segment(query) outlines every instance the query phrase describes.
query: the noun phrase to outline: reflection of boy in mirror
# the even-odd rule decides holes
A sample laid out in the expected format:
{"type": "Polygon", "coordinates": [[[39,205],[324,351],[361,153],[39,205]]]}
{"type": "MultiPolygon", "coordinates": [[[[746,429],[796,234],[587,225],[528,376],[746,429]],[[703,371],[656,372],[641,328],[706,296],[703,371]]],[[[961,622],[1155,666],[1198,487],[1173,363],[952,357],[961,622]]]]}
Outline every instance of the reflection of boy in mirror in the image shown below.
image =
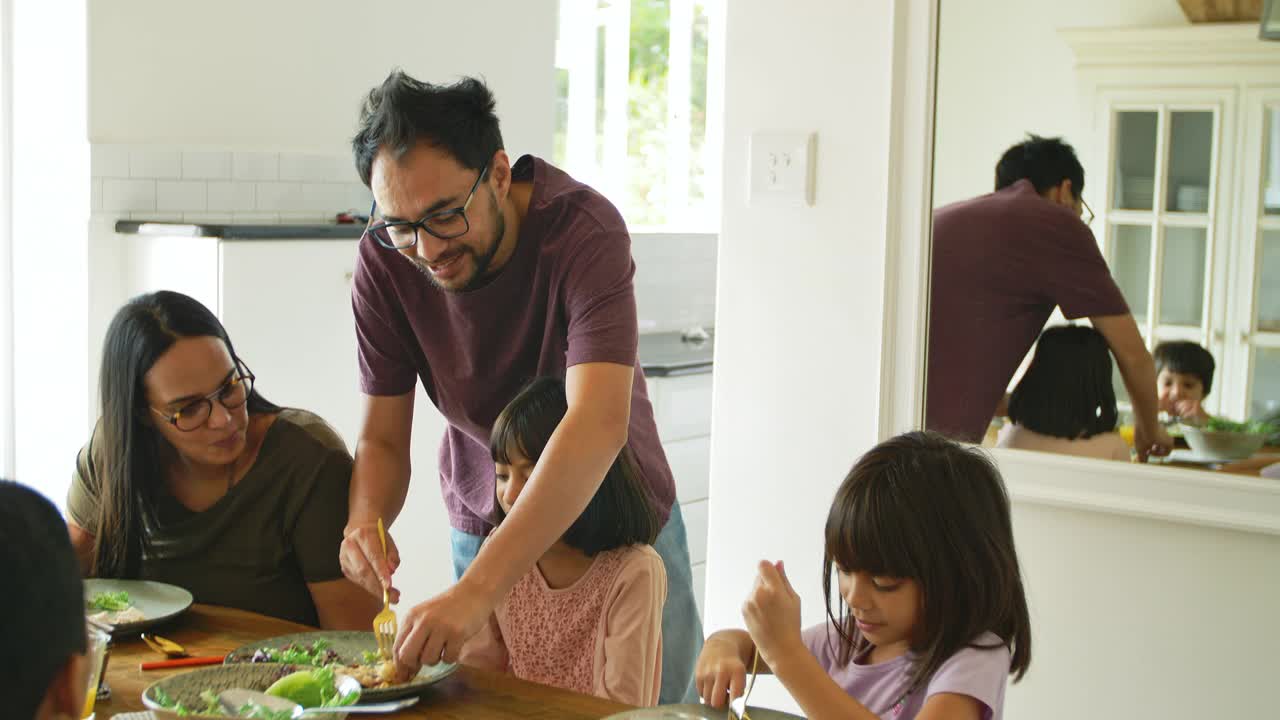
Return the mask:
{"type": "Polygon", "coordinates": [[[1209,415],[1202,406],[1203,400],[1210,393],[1215,366],[1215,361],[1211,353],[1199,344],[1188,341],[1170,341],[1158,344],[1153,353],[1157,371],[1157,388],[1160,410],[1173,418],[1198,424],[1208,421],[1209,415]]]}
{"type": "Polygon", "coordinates": [[[1123,295],[1116,284],[1086,221],[1093,219],[1083,200],[1084,171],[1071,146],[1059,139],[1032,136],[1004,152],[996,167],[995,192],[938,209],[934,215],[926,427],[970,443],[981,441],[1013,375],[1056,307],[1069,319],[1088,318],[1105,339],[1116,360],[1135,410],[1135,447],[1141,461],[1151,454],[1166,454],[1173,442],[1158,421],[1154,364],[1123,295]]]}
{"type": "Polygon", "coordinates": [[[6,572],[6,587],[0,594],[0,666],[0,694],[4,708],[0,716],[38,720],[79,719],[85,704],[88,679],[86,626],[83,609],[84,599],[80,568],[63,520],[53,505],[33,490],[15,483],[0,479],[0,565],[6,572]]]}

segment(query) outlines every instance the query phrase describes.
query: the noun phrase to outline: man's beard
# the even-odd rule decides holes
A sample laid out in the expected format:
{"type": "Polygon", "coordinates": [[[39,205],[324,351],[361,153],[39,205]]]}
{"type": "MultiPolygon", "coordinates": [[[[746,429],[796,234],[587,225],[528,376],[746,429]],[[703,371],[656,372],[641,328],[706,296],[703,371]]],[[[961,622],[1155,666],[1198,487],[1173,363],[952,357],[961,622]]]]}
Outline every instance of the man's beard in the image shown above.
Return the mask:
{"type": "Polygon", "coordinates": [[[419,271],[423,274],[439,289],[446,292],[466,292],[482,286],[487,283],[489,279],[485,277],[491,263],[501,245],[505,230],[505,218],[500,211],[495,213],[494,224],[495,232],[489,244],[482,254],[477,254],[472,248],[464,246],[459,251],[459,255],[467,254],[471,256],[473,261],[473,273],[464,286],[457,288],[447,287],[437,280],[426,261],[416,255],[408,257],[419,271]]]}

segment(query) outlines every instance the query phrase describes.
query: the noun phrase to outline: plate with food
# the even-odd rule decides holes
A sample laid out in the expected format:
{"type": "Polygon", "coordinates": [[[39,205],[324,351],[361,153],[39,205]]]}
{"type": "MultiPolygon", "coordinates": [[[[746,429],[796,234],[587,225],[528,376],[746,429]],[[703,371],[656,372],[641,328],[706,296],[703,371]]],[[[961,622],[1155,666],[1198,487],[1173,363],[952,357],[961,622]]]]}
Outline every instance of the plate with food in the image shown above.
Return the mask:
{"type": "Polygon", "coordinates": [[[379,702],[419,694],[426,688],[447,677],[457,669],[456,663],[442,663],[422,667],[414,677],[403,683],[395,683],[395,665],[378,656],[376,639],[372,632],[343,631],[315,631],[274,637],[245,645],[230,652],[225,659],[228,664],[243,663],[281,663],[333,668],[335,672],[355,678],[362,687],[361,702],[379,702]]]}
{"type": "MultiPolygon", "coordinates": [[[[328,668],[294,665],[265,663],[245,665],[225,665],[173,675],[151,684],[142,693],[143,704],[153,710],[167,710],[185,717],[245,717],[263,720],[284,720],[289,714],[274,713],[263,706],[245,705],[230,715],[219,702],[218,694],[225,690],[236,689],[256,690],[297,703],[305,708],[339,708],[352,705],[362,699],[359,681],[328,668]]],[[[342,718],[346,714],[339,711],[322,715],[327,718],[342,718]]]]}
{"type": "Polygon", "coordinates": [[[183,588],[155,581],[111,579],[88,579],[84,582],[86,616],[100,623],[111,626],[113,633],[131,632],[154,626],[177,616],[189,608],[194,600],[192,594],[183,588]]]}

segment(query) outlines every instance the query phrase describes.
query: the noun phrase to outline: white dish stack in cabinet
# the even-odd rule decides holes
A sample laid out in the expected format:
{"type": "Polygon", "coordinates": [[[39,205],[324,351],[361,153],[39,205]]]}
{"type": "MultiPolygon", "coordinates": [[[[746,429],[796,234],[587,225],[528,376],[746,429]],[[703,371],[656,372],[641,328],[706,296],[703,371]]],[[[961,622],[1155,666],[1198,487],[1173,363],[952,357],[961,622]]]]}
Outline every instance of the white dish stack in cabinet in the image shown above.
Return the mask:
{"type": "Polygon", "coordinates": [[[712,373],[675,376],[648,376],[647,382],[658,431],[674,477],[677,497],[685,522],[693,574],[693,586],[700,616],[702,616],[706,576],[707,535],[708,519],[712,373]]]}

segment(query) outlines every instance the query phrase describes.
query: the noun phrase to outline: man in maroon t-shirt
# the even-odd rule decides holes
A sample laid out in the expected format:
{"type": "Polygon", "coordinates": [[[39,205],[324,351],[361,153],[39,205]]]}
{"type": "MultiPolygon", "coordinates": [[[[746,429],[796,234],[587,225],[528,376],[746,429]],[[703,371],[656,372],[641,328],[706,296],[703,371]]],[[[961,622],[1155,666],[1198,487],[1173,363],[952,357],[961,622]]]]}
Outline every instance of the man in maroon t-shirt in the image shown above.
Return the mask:
{"type": "Polygon", "coordinates": [[[512,165],[504,150],[491,92],[480,81],[468,78],[448,87],[422,83],[397,70],[369,94],[353,144],[358,171],[376,199],[369,228],[360,242],[352,293],[366,415],[357,444],[348,523],[341,554],[345,574],[379,597],[400,559],[390,538],[386,561],[380,546],[376,520],[396,518],[407,494],[415,385],[419,382],[448,423],[439,451],[440,482],[453,530],[453,555],[458,584],[413,608],[404,619],[396,645],[397,659],[406,666],[456,659],[464,642],[484,625],[498,603],[583,511],[625,443],[632,449],[664,527],[654,544],[667,572],[668,593],[663,613],[661,702],[696,701],[692,671],[703,637],[694,599],[685,530],[637,355],[638,335],[629,234],[616,208],[598,193],[536,157],[524,156],[512,165]],[[540,375],[565,378],[569,409],[537,463],[517,506],[494,529],[495,471],[488,439],[496,416],[527,382],[540,375]]]}
{"type": "Polygon", "coordinates": [[[1058,306],[1068,319],[1087,317],[1107,340],[1133,404],[1135,417],[1135,447],[1144,462],[1149,454],[1167,454],[1173,441],[1158,423],[1154,364],[1131,313],[1087,225],[1082,221],[1084,172],[1072,148],[1060,140],[1033,136],[1005,152],[996,168],[996,192],[938,209],[934,214],[931,295],[926,402],[926,428],[969,442],[980,442],[994,414],[1002,411],[1007,385],[1054,310],[1058,306]]]}

